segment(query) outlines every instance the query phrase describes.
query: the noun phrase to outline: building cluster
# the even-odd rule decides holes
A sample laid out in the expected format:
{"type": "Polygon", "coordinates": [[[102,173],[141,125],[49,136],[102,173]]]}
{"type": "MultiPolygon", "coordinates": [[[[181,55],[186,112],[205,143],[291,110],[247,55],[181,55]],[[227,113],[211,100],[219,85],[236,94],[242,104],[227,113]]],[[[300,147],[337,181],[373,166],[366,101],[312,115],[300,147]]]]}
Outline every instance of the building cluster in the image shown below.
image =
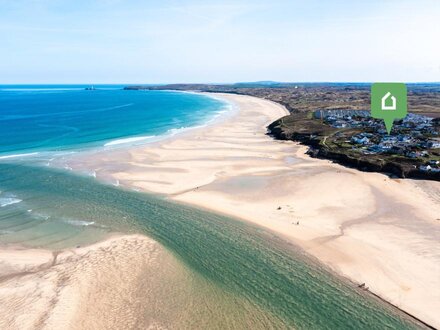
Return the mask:
{"type": "Polygon", "coordinates": [[[431,118],[426,116],[414,114],[408,114],[403,120],[395,120],[391,134],[387,134],[383,121],[372,118],[369,111],[343,110],[317,110],[314,114],[315,118],[319,119],[332,127],[342,129],[334,135],[344,137],[346,143],[350,144],[352,148],[366,154],[392,154],[404,156],[413,159],[421,159],[424,165],[419,165],[420,171],[427,171],[440,172],[439,160],[433,155],[440,155],[440,140],[438,124],[431,118]],[[343,128],[363,128],[363,132],[348,137],[344,132],[343,128]]]}

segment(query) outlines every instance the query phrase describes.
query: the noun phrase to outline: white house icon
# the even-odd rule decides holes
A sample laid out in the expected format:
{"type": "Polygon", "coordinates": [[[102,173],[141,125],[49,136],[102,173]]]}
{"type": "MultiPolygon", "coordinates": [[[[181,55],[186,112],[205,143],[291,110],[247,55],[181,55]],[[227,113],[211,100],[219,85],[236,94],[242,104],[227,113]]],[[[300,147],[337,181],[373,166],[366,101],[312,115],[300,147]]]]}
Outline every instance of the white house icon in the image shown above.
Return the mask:
{"type": "Polygon", "coordinates": [[[392,96],[390,92],[389,92],[383,96],[381,102],[381,106],[382,110],[396,110],[396,97],[392,96]],[[387,99],[391,96],[392,105],[386,105],[386,103],[387,99]]]}

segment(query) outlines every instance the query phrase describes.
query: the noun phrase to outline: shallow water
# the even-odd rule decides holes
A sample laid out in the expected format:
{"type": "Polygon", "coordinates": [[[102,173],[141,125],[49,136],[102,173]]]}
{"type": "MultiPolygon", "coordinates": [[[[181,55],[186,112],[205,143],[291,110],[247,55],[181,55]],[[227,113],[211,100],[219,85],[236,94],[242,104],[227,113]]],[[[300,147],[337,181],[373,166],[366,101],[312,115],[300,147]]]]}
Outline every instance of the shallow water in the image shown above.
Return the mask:
{"type": "MultiPolygon", "coordinates": [[[[271,328],[324,329],[406,329],[417,328],[416,324],[402,314],[332,274],[317,263],[307,258],[302,252],[269,232],[240,221],[175,203],[153,196],[125,190],[101,184],[90,178],[81,177],[48,168],[31,167],[15,164],[0,164],[0,189],[3,194],[13,195],[23,201],[0,208],[0,229],[6,232],[0,236],[0,243],[20,243],[30,246],[57,248],[96,241],[99,236],[111,231],[138,232],[146,234],[159,242],[180,260],[187,270],[203,280],[208,287],[196,286],[206,293],[215,290],[217,294],[228,298],[211,298],[218,328],[271,328]],[[43,220],[24,214],[30,210],[50,218],[43,220]],[[243,316],[244,301],[252,316],[251,320],[243,316]],[[11,226],[15,221],[21,225],[11,226]],[[49,221],[52,226],[44,226],[49,221]]],[[[198,317],[212,317],[204,312],[198,317]]],[[[204,310],[196,304],[192,308],[204,310]]]]}

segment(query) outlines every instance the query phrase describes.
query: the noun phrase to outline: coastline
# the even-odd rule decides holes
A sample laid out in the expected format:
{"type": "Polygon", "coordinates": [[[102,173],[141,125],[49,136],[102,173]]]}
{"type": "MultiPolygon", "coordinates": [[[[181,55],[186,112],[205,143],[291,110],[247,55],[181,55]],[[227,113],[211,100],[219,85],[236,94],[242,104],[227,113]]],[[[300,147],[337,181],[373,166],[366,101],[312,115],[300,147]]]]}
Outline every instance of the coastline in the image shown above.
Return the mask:
{"type": "MultiPolygon", "coordinates": [[[[33,138],[38,142],[22,149],[6,148],[0,148],[0,161],[19,161],[48,164],[72,153],[83,153],[121,148],[129,148],[161,141],[190,130],[205,127],[224,115],[232,112],[231,104],[217,98],[204,95],[202,97],[193,92],[177,91],[155,91],[130,93],[121,88],[110,91],[117,94],[106,94],[98,97],[98,105],[90,105],[91,109],[86,111],[79,109],[80,113],[90,111],[85,117],[91,116],[91,127],[81,127],[81,122],[77,124],[73,121],[68,127],[70,131],[57,135],[52,132],[45,132],[49,137],[43,141],[55,141],[52,145],[38,140],[38,136],[33,138]],[[133,106],[132,113],[126,113],[127,118],[112,122],[109,118],[125,112],[118,109],[133,106]],[[93,112],[101,112],[110,111],[106,117],[108,121],[94,129],[94,125],[102,121],[95,118],[93,112]],[[64,135],[70,136],[77,132],[89,132],[77,136],[74,143],[72,139],[66,143],[62,139],[64,135]],[[169,112],[159,110],[158,105],[164,101],[164,106],[172,108],[169,112]],[[136,122],[129,122],[131,117],[137,118],[136,122]],[[136,113],[147,114],[139,117],[136,113]],[[110,101],[105,100],[110,96],[110,101]],[[122,96],[123,100],[117,100],[122,96]]],[[[55,113],[51,118],[56,122],[70,120],[60,116],[65,113],[55,113]]],[[[63,99],[57,101],[61,103],[71,104],[70,94],[66,93],[63,99]]],[[[91,95],[87,93],[78,95],[76,99],[87,98],[91,95]]],[[[33,118],[28,114],[24,114],[24,119],[33,118]]],[[[33,116],[42,116],[46,119],[47,115],[37,114],[33,116]]],[[[14,146],[14,141],[10,140],[8,144],[14,146]]],[[[11,95],[12,99],[18,95],[11,95]]],[[[75,102],[73,106],[79,106],[75,102]]]]}
{"type": "Polygon", "coordinates": [[[305,147],[292,142],[276,141],[266,135],[266,126],[288,112],[279,104],[249,96],[214,94],[238,105],[239,110],[233,116],[214,122],[207,127],[193,129],[164,140],[147,145],[71,156],[67,162],[75,171],[94,170],[99,179],[135,189],[166,195],[171,199],[240,218],[265,227],[289,239],[340,274],[359,284],[363,283],[375,294],[431,325],[439,327],[440,323],[436,311],[440,309],[440,295],[436,290],[440,284],[439,253],[438,249],[439,227],[436,217],[439,213],[440,186],[436,183],[407,180],[394,180],[380,174],[362,172],[304,155],[305,147]]]}

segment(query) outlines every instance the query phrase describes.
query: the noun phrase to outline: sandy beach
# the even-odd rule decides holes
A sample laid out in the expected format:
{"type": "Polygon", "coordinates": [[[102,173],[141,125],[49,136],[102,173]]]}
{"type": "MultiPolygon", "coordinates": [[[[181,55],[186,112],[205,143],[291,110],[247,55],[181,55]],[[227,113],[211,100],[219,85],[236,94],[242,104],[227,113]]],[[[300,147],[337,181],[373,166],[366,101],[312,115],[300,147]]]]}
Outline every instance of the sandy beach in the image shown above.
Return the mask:
{"type": "Polygon", "coordinates": [[[191,271],[159,243],[145,236],[136,234],[127,235],[115,234],[109,238],[98,243],[83,247],[74,247],[56,251],[40,249],[24,249],[16,246],[4,247],[0,250],[0,329],[177,329],[182,328],[211,329],[221,324],[231,328],[233,324],[249,324],[259,318],[256,329],[264,329],[271,323],[267,320],[261,320],[261,312],[247,301],[225,292],[191,271]]]}
{"type": "MultiPolygon", "coordinates": [[[[0,250],[0,316],[0,329],[30,329],[43,328],[50,329],[73,328],[78,329],[107,328],[111,326],[133,326],[137,321],[134,316],[139,314],[135,309],[140,307],[130,300],[138,289],[137,277],[147,270],[151,270],[150,276],[159,270],[164,254],[163,249],[152,240],[140,235],[116,236],[104,241],[87,247],[67,249],[58,253],[40,249],[25,249],[9,248],[0,250]],[[125,299],[120,299],[123,292],[125,299]],[[119,324],[119,319],[125,324],[119,324]]],[[[154,320],[148,321],[154,324],[154,320]]]]}
{"type": "Polygon", "coordinates": [[[207,127],[202,127],[150,145],[82,154],[68,160],[68,165],[77,171],[95,171],[98,179],[136,189],[165,195],[172,199],[240,218],[268,228],[297,244],[334,270],[358,284],[364,283],[374,293],[432,326],[440,327],[438,312],[440,306],[440,182],[393,179],[381,174],[360,172],[323,160],[313,159],[304,154],[306,148],[290,141],[277,141],[266,135],[266,125],[288,113],[285,108],[270,101],[241,95],[214,94],[235,105],[236,110],[227,117],[221,118],[207,127]]]}

